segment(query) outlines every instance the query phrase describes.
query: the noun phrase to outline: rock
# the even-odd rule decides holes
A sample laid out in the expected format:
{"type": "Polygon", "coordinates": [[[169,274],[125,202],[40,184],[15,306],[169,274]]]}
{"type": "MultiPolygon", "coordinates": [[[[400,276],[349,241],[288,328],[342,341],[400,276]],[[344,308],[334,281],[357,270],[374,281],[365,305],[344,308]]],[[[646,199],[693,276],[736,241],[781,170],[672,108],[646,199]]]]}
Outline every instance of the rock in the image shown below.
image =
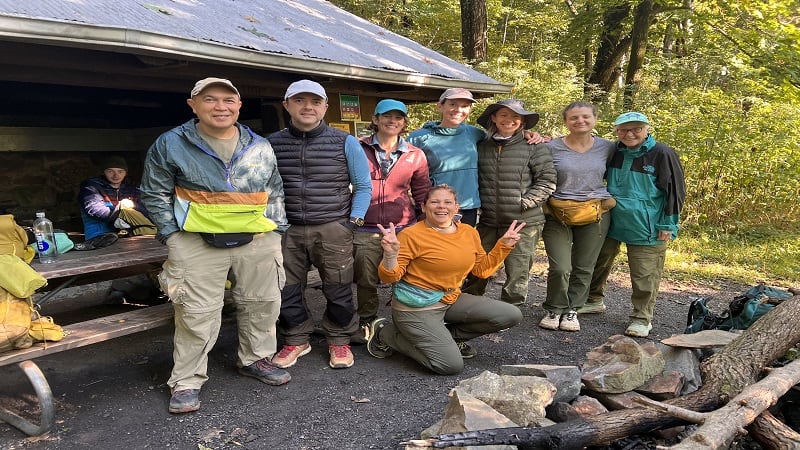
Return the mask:
{"type": "Polygon", "coordinates": [[[684,377],[682,373],[672,370],[665,370],[660,374],[653,377],[635,391],[645,395],[650,398],[661,401],[678,397],[684,384],[684,377]]]}
{"type": "Polygon", "coordinates": [[[582,381],[588,389],[599,392],[612,393],[620,393],[630,391],[641,386],[653,376],[660,373],[664,368],[665,362],[660,352],[651,341],[640,345],[634,340],[628,337],[620,335],[610,336],[604,344],[587,353],[587,360],[583,366],[582,381]]]}
{"type": "Polygon", "coordinates": [[[660,351],[665,361],[665,370],[676,371],[682,374],[684,378],[683,386],[679,394],[684,395],[694,392],[702,386],[702,380],[700,370],[700,359],[697,353],[699,351],[686,348],[679,348],[657,343],[656,346],[660,351]]]}
{"type": "MultiPolygon", "coordinates": [[[[482,401],[472,396],[462,389],[456,388],[450,392],[450,400],[445,410],[443,419],[421,433],[421,438],[426,439],[435,435],[496,428],[516,427],[518,425],[482,401]]],[[[494,446],[484,446],[478,447],[470,446],[458,448],[466,449],[517,450],[517,446],[498,445],[494,446]]]]}
{"type": "Polygon", "coordinates": [[[489,371],[485,371],[478,376],[461,381],[457,388],[483,401],[503,415],[523,427],[532,425],[539,419],[545,416],[545,407],[552,403],[557,388],[544,378],[528,376],[515,376],[499,375],[489,371]]]}
{"type": "Polygon", "coordinates": [[[724,346],[736,338],[741,334],[723,330],[703,330],[696,333],[674,335],[661,341],[663,343],[674,347],[697,348],[711,348],[724,346]]]}
{"type": "Polygon", "coordinates": [[[592,416],[608,412],[608,409],[600,403],[597,399],[587,396],[580,396],[571,403],[558,402],[548,408],[548,413],[552,412],[554,413],[548,417],[557,422],[562,422],[578,418],[592,416]]]}
{"type": "Polygon", "coordinates": [[[499,374],[513,376],[530,376],[543,377],[553,384],[557,390],[552,403],[562,402],[569,403],[576,399],[580,393],[581,385],[581,369],[577,366],[560,366],[537,364],[526,364],[522,365],[504,365],[500,367],[499,374]]]}

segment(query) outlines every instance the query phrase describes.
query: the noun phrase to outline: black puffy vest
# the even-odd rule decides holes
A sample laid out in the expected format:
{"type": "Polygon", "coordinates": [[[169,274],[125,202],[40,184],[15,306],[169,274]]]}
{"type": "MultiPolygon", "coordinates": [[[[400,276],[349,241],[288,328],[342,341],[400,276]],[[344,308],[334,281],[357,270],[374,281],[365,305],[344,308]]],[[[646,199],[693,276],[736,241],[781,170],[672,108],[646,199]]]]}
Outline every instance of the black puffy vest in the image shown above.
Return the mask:
{"type": "Polygon", "coordinates": [[[350,188],[350,179],[344,147],[348,133],[328,126],[322,121],[319,126],[309,132],[303,132],[291,126],[268,136],[277,159],[278,169],[283,180],[286,213],[289,224],[296,225],[318,225],[348,218],[350,214],[352,194],[350,188]]]}

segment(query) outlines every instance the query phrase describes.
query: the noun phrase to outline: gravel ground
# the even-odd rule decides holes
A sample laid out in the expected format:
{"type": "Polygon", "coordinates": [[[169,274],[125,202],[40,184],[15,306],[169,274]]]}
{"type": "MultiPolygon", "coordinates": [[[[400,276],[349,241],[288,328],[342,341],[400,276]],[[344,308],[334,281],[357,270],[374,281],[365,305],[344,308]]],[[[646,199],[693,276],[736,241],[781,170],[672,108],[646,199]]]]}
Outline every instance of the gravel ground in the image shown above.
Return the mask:
{"type": "MultiPolygon", "coordinates": [[[[201,393],[202,409],[194,414],[174,415],[167,413],[168,389],[165,384],[171,367],[171,330],[167,327],[37,359],[36,363],[45,373],[57,400],[57,427],[44,437],[30,438],[6,424],[0,424],[0,449],[75,449],[79,448],[186,449],[396,449],[402,440],[418,437],[419,432],[439,420],[448,400],[446,393],[460,381],[507,364],[539,363],[561,365],[579,365],[587,351],[603,343],[608,336],[623,332],[628,322],[630,287],[625,273],[618,269],[610,279],[606,314],[581,317],[582,331],[575,333],[542,330],[536,325],[544,313],[540,307],[545,291],[545,264],[539,261],[533,271],[529,301],[522,309],[525,319],[518,327],[471,341],[480,354],[467,362],[465,370],[457,376],[435,376],[399,354],[383,361],[371,357],[364,346],[353,346],[356,366],[345,370],[330,370],[323,336],[312,336],[312,352],[291,368],[292,382],[276,388],[237,374],[235,366],[236,337],[234,324],[228,319],[210,356],[209,379],[201,393]]],[[[663,281],[650,339],[656,341],[682,332],[691,297],[711,296],[723,302],[744,291],[746,286],[722,283],[712,287],[663,281]]],[[[121,308],[98,304],[100,289],[74,288],[71,294],[46,305],[46,311],[63,323],[121,308]]],[[[0,368],[0,404],[28,412],[35,408],[35,397],[21,372],[14,366],[0,368]]],[[[321,296],[317,289],[309,289],[310,302],[319,321],[321,296]]],[[[497,296],[498,283],[490,283],[489,296],[497,296]]],[[[388,289],[382,289],[382,295],[388,298],[388,289]]]]}

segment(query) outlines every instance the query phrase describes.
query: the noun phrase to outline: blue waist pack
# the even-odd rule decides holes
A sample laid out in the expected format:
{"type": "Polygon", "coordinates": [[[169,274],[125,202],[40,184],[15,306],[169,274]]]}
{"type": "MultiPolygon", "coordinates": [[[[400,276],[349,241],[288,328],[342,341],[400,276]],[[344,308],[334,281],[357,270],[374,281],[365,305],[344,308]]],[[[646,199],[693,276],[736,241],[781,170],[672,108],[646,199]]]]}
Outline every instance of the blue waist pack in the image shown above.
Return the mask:
{"type": "Polygon", "coordinates": [[[434,304],[440,301],[444,295],[444,291],[426,289],[408,283],[402,280],[393,284],[393,293],[394,299],[407,306],[418,308],[429,306],[434,304]]]}

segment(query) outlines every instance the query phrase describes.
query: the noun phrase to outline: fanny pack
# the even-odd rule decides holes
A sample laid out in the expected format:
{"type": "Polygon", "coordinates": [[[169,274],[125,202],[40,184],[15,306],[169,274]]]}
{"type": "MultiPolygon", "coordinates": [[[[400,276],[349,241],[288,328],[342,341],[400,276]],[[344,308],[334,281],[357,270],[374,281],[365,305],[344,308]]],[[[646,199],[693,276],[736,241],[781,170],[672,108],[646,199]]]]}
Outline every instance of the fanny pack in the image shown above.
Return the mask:
{"type": "Polygon", "coordinates": [[[254,233],[199,233],[206,243],[215,248],[230,248],[239,247],[250,243],[253,239],[254,233]]]}
{"type": "Polygon", "coordinates": [[[425,289],[408,283],[402,280],[394,282],[393,291],[394,299],[407,306],[418,308],[430,306],[440,301],[446,292],[442,291],[425,289]]]}
{"type": "Polygon", "coordinates": [[[568,200],[559,199],[552,197],[547,202],[549,211],[544,211],[564,224],[570,226],[580,226],[599,222],[604,212],[609,210],[616,206],[616,202],[613,198],[605,199],[592,199],[584,201],[568,200]]]}

